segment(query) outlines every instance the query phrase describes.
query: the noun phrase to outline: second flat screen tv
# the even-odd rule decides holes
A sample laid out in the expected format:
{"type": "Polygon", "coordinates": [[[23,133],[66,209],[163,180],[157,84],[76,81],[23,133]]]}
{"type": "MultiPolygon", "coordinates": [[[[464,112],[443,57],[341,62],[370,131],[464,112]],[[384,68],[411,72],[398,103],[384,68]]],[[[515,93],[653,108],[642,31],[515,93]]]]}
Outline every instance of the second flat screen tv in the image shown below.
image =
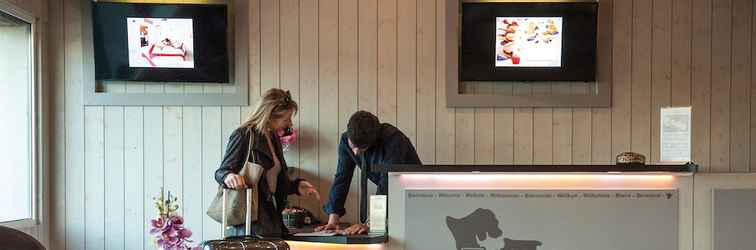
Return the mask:
{"type": "Polygon", "coordinates": [[[164,82],[206,82],[225,83],[229,82],[229,59],[227,47],[227,7],[223,5],[177,4],[94,3],[93,4],[93,37],[95,56],[95,75],[97,80],[147,81],[164,82]]]}
{"type": "Polygon", "coordinates": [[[460,74],[463,81],[595,81],[597,30],[597,3],[462,3],[461,54],[460,74]]]}

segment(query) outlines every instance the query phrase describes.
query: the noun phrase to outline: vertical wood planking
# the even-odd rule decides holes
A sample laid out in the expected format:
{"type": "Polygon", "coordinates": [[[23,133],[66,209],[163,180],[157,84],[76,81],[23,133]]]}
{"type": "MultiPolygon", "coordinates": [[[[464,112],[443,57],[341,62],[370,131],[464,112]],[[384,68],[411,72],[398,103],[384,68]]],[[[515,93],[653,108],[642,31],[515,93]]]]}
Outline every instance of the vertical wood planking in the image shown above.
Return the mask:
{"type": "Polygon", "coordinates": [[[651,80],[652,56],[657,58],[657,55],[652,55],[652,39],[648,39],[649,31],[654,35],[653,18],[653,10],[654,8],[652,0],[633,0],[633,11],[631,67],[631,105],[630,150],[647,156],[650,155],[651,147],[651,80]]]}
{"type": "MultiPolygon", "coordinates": [[[[333,177],[335,173],[337,165],[337,146],[339,142],[338,99],[338,79],[339,64],[338,57],[338,27],[339,23],[338,12],[338,0],[319,0],[318,15],[318,78],[319,92],[318,101],[318,159],[318,176],[322,178],[319,187],[319,192],[325,197],[329,193],[333,177]]],[[[321,213],[321,218],[325,218],[329,216],[321,213]]]]}
{"type": "Polygon", "coordinates": [[[732,66],[731,63],[731,54],[732,20],[731,16],[732,10],[732,0],[717,0],[713,2],[711,46],[711,78],[712,76],[711,96],[711,171],[716,172],[730,172],[730,90],[732,66]]]}
{"type": "Polygon", "coordinates": [[[397,0],[381,0],[377,2],[377,101],[377,116],[383,121],[397,126],[397,103],[398,99],[397,86],[397,24],[397,0]]]}
{"type": "MultiPolygon", "coordinates": [[[[419,0],[418,5],[417,19],[418,23],[417,34],[418,40],[417,51],[418,55],[417,96],[417,124],[423,124],[423,129],[418,129],[416,147],[421,161],[425,163],[430,163],[435,162],[436,130],[435,116],[436,90],[436,45],[437,40],[436,33],[436,0],[419,0]]],[[[471,111],[469,118],[473,119],[471,111]]]]}
{"type": "Polygon", "coordinates": [[[52,124],[50,147],[50,164],[48,169],[51,174],[51,179],[50,211],[50,238],[47,247],[51,249],[64,249],[66,245],[66,196],[67,166],[66,151],[67,147],[66,126],[66,91],[67,87],[65,77],[66,73],[65,38],[65,33],[61,27],[64,23],[63,1],[50,1],[49,6],[49,32],[47,36],[51,41],[65,41],[56,43],[49,43],[47,54],[47,61],[51,66],[46,68],[50,70],[49,81],[52,99],[48,101],[52,124]]]}
{"type": "MultiPolygon", "coordinates": [[[[221,127],[222,122],[221,107],[202,107],[202,188],[202,197],[203,211],[206,211],[215,195],[219,184],[215,181],[214,174],[218,168],[221,161],[224,149],[221,127]]],[[[209,216],[203,216],[202,227],[202,239],[218,239],[221,235],[220,224],[211,219],[209,216]]]]}
{"type": "MultiPolygon", "coordinates": [[[[323,178],[318,175],[318,132],[319,98],[318,91],[319,87],[318,76],[318,49],[319,45],[318,34],[318,1],[301,1],[299,10],[300,16],[300,81],[300,112],[299,117],[300,123],[299,127],[298,142],[300,149],[300,156],[298,165],[300,168],[300,176],[304,177],[317,187],[321,185],[319,181],[323,178]]],[[[301,201],[300,205],[311,211],[323,211],[317,200],[308,198],[301,201]]],[[[325,168],[333,168],[333,166],[322,166],[325,168]]],[[[326,197],[325,194],[320,193],[322,197],[326,197]]]]}
{"type": "MultiPolygon", "coordinates": [[[[495,133],[494,128],[495,126],[493,108],[474,108],[474,118],[473,122],[474,126],[474,139],[473,143],[474,155],[474,164],[493,164],[494,160],[495,143],[494,141],[495,133]]],[[[493,94],[493,82],[484,82],[482,83],[478,83],[475,92],[481,94],[493,94]]],[[[471,127],[462,127],[468,131],[471,127]]]]}
{"type": "Polygon", "coordinates": [[[86,248],[95,249],[102,249],[105,245],[105,195],[104,191],[105,187],[104,158],[104,112],[103,107],[98,106],[85,107],[85,139],[84,143],[85,155],[84,175],[85,183],[85,208],[86,235],[85,233],[86,248]]]}
{"type": "MultiPolygon", "coordinates": [[[[514,151],[515,153],[514,134],[515,130],[514,125],[514,108],[494,108],[494,164],[514,164],[514,151]]],[[[512,83],[508,82],[496,82],[494,85],[494,93],[505,96],[512,95],[512,83]]]]}
{"type": "Polygon", "coordinates": [[[753,5],[752,0],[733,0],[732,5],[732,56],[731,60],[732,64],[732,77],[730,95],[731,111],[730,135],[731,139],[730,144],[731,151],[730,160],[730,172],[749,172],[750,166],[750,123],[751,68],[752,57],[751,56],[751,41],[753,5]]]}
{"type": "MultiPolygon", "coordinates": [[[[753,76],[753,72],[756,72],[756,62],[754,62],[753,58],[756,58],[756,31],[751,30],[752,34],[751,39],[751,82],[750,81],[751,86],[750,99],[751,97],[750,108],[750,142],[752,146],[756,141],[756,119],[753,118],[756,117],[756,102],[752,100],[756,99],[756,77],[753,76]]],[[[750,146],[750,172],[756,172],[756,147],[750,146]]],[[[752,16],[752,27],[756,28],[756,17],[752,16]]],[[[752,13],[756,16],[756,4],[752,4],[753,6],[752,13]]]]}
{"type": "Polygon", "coordinates": [[[697,51],[702,53],[692,53],[691,58],[691,70],[692,74],[691,91],[692,95],[691,99],[692,109],[692,160],[700,166],[700,171],[705,172],[709,172],[711,168],[710,154],[711,152],[711,109],[712,97],[711,93],[712,67],[712,42],[711,38],[712,32],[712,0],[692,0],[692,15],[696,17],[692,21],[692,38],[691,45],[693,51],[697,51]]]}
{"type": "MultiPolygon", "coordinates": [[[[299,102],[301,94],[300,89],[300,42],[299,31],[300,33],[299,18],[300,14],[299,9],[300,1],[296,0],[282,0],[280,3],[281,44],[280,59],[281,64],[280,68],[281,72],[281,88],[285,90],[289,90],[295,102],[299,102]]],[[[299,149],[300,143],[295,143],[289,147],[289,151],[285,153],[286,162],[290,166],[298,167],[300,150],[299,149]]],[[[292,117],[293,125],[296,129],[300,129],[299,116],[292,117]]]]}
{"type": "MultiPolygon", "coordinates": [[[[616,155],[622,152],[631,150],[631,87],[631,74],[632,44],[633,38],[632,34],[633,28],[633,1],[614,1],[614,6],[613,53],[612,57],[613,77],[612,102],[611,125],[611,155],[616,155]]],[[[613,163],[615,157],[611,157],[613,163]]]]}
{"type": "MultiPolygon", "coordinates": [[[[143,179],[144,187],[143,197],[144,201],[144,217],[141,223],[146,223],[157,215],[153,197],[160,197],[161,189],[164,185],[164,178],[165,174],[164,165],[164,153],[163,108],[158,106],[156,107],[144,107],[144,175],[143,179]]],[[[144,237],[144,246],[147,247],[153,245],[151,236],[149,232],[150,228],[145,226],[144,237]]]]}
{"type": "Polygon", "coordinates": [[[182,140],[184,135],[183,130],[183,108],[175,106],[165,106],[163,109],[163,149],[164,154],[163,161],[164,170],[163,183],[166,196],[170,190],[172,196],[174,195],[179,198],[179,208],[184,209],[183,203],[184,199],[183,194],[183,189],[184,185],[183,180],[183,144],[182,140]]]}
{"type": "MultiPolygon", "coordinates": [[[[346,131],[346,125],[349,118],[358,108],[358,15],[359,7],[357,1],[349,0],[340,0],[338,10],[338,78],[338,132],[346,131]]],[[[350,194],[347,199],[345,206],[347,211],[358,211],[359,205],[358,197],[359,191],[359,178],[353,178],[350,188],[350,194]]],[[[348,213],[345,217],[345,221],[353,222],[357,222],[359,217],[357,213],[348,213]]],[[[355,171],[355,176],[358,172],[359,171],[355,171]]]]}
{"type": "MultiPolygon", "coordinates": [[[[378,89],[377,82],[377,61],[378,45],[377,40],[378,18],[378,11],[377,0],[358,0],[358,95],[358,109],[367,111],[377,115],[378,96],[377,93],[378,89]]],[[[380,115],[378,119],[382,120],[380,115]]]]}
{"type": "MultiPolygon", "coordinates": [[[[572,146],[571,159],[573,164],[578,164],[587,165],[591,164],[592,140],[593,140],[592,133],[593,129],[592,124],[592,108],[574,108],[572,111],[571,123],[572,121],[572,146]]],[[[571,86],[572,94],[575,95],[586,95],[590,93],[592,83],[576,83],[571,86]]]]}
{"type": "MultiPolygon", "coordinates": [[[[533,108],[533,134],[532,138],[533,142],[533,164],[543,165],[552,164],[553,160],[553,108],[533,108]]],[[[552,94],[551,88],[552,82],[533,83],[532,92],[534,96],[548,96],[552,94]]]]}
{"type": "Polygon", "coordinates": [[[206,179],[212,179],[211,175],[203,175],[202,167],[203,159],[202,147],[203,143],[202,136],[202,107],[183,107],[181,130],[183,135],[181,139],[181,144],[182,167],[181,176],[175,176],[172,178],[181,178],[183,186],[181,199],[183,202],[182,214],[185,218],[185,226],[193,230],[193,234],[192,239],[199,243],[202,239],[203,233],[203,218],[205,214],[203,199],[204,192],[201,183],[206,179]]]}
{"type": "MultiPolygon", "coordinates": [[[[692,97],[691,84],[692,77],[691,64],[691,59],[693,52],[698,53],[702,51],[691,50],[692,46],[692,22],[694,15],[692,15],[692,0],[673,0],[672,7],[671,42],[671,90],[672,88],[671,103],[672,106],[690,106],[692,97]]],[[[695,20],[702,17],[695,16],[695,20]]]]}
{"type": "Polygon", "coordinates": [[[261,41],[261,94],[271,88],[276,88],[280,87],[280,13],[280,1],[270,1],[262,0],[260,3],[261,9],[260,13],[261,33],[260,37],[261,41]]]}
{"type": "Polygon", "coordinates": [[[81,17],[81,1],[70,0],[63,2],[63,9],[64,27],[68,27],[64,34],[64,41],[66,45],[64,49],[65,64],[64,69],[65,91],[67,98],[65,98],[65,139],[66,160],[65,164],[66,186],[65,200],[66,206],[65,210],[66,216],[66,249],[85,249],[86,224],[85,199],[85,151],[84,142],[85,138],[83,101],[81,96],[76,94],[81,92],[82,83],[79,79],[83,78],[83,71],[81,17]]]}
{"type": "MultiPolygon", "coordinates": [[[[494,108],[494,164],[514,164],[514,158],[515,146],[514,141],[515,133],[514,120],[514,108],[494,108]]],[[[509,82],[495,82],[493,87],[495,94],[506,96],[513,94],[513,84],[509,82]]]]}
{"type": "Polygon", "coordinates": [[[124,237],[125,249],[142,249],[149,245],[144,245],[145,241],[143,239],[145,230],[147,230],[145,217],[145,211],[146,205],[143,197],[145,176],[144,167],[144,111],[142,107],[126,107],[124,111],[124,183],[125,197],[124,204],[128,205],[125,209],[124,225],[125,239],[124,237]]]}
{"type": "MultiPolygon", "coordinates": [[[[475,108],[455,108],[454,135],[454,147],[455,155],[454,153],[455,164],[473,164],[475,161],[476,147],[476,129],[475,108]]],[[[426,124],[423,120],[418,119],[418,124],[426,124]]],[[[423,126],[423,130],[428,129],[428,127],[423,126]]],[[[426,164],[426,159],[422,161],[426,164]]],[[[477,83],[467,83],[470,84],[479,84],[477,83]]]]}
{"type": "MultiPolygon", "coordinates": [[[[573,118],[573,108],[554,108],[552,112],[553,116],[552,137],[553,135],[552,143],[553,163],[561,165],[573,163],[572,155],[573,151],[573,136],[572,132],[573,118]]],[[[552,85],[552,94],[557,95],[570,95],[573,93],[572,88],[572,84],[583,84],[581,83],[561,82],[557,82],[552,85]]]]}
{"type": "MultiPolygon", "coordinates": [[[[533,108],[525,108],[519,107],[514,109],[514,159],[514,164],[522,165],[527,164],[533,164],[534,138],[534,119],[533,108]]],[[[518,82],[513,85],[513,95],[532,95],[532,86],[528,83],[518,82]]]]}
{"type": "Polygon", "coordinates": [[[242,108],[242,114],[246,117],[259,99],[261,92],[262,63],[261,59],[262,52],[261,45],[261,35],[262,37],[261,28],[261,0],[249,0],[248,7],[250,12],[248,16],[249,20],[249,84],[248,88],[249,94],[249,106],[242,108]]]}
{"type": "Polygon", "coordinates": [[[125,197],[126,192],[125,185],[125,130],[124,131],[125,120],[124,107],[120,106],[104,107],[104,154],[104,179],[105,183],[104,187],[105,199],[104,217],[105,233],[105,243],[104,247],[107,249],[125,249],[125,242],[126,208],[125,197]]]}
{"type": "MultiPolygon", "coordinates": [[[[671,91],[671,39],[672,29],[672,0],[653,1],[653,22],[651,64],[651,108],[650,113],[651,123],[649,124],[651,129],[651,139],[650,143],[651,149],[650,155],[647,156],[650,162],[658,162],[660,159],[660,108],[671,106],[671,97],[673,94],[671,91]]],[[[684,29],[684,27],[679,27],[676,29],[684,29]]]]}
{"type": "Polygon", "coordinates": [[[415,146],[417,146],[417,102],[417,92],[416,88],[417,84],[417,37],[417,0],[397,0],[397,102],[397,127],[401,129],[410,139],[415,146]]]}
{"type": "MultiPolygon", "coordinates": [[[[612,113],[617,101],[615,93],[618,89],[614,79],[614,68],[611,64],[601,68],[605,70],[597,75],[600,76],[599,81],[608,81],[612,86],[612,106],[605,108],[591,108],[591,137],[590,141],[591,147],[591,164],[607,164],[611,163],[614,156],[613,145],[612,141],[613,137],[612,129],[614,125],[612,118],[612,113]]],[[[615,0],[603,1],[599,6],[600,14],[599,19],[601,24],[612,25],[611,31],[599,33],[598,37],[603,40],[612,38],[612,42],[605,42],[606,47],[603,57],[606,61],[613,64],[615,55],[614,51],[615,47],[614,38],[616,34],[614,27],[618,27],[616,21],[615,0]]],[[[592,94],[597,89],[598,85],[593,84],[587,88],[592,94]]],[[[631,22],[627,21],[623,24],[627,25],[631,22]]],[[[619,37],[627,38],[627,34],[619,37]]],[[[629,27],[624,28],[629,29],[629,27]]]]}
{"type": "Polygon", "coordinates": [[[438,1],[436,11],[436,28],[437,42],[436,51],[437,56],[436,63],[436,83],[435,87],[436,97],[436,112],[435,116],[436,120],[436,136],[435,153],[436,157],[435,164],[452,164],[456,161],[455,156],[455,109],[447,107],[446,102],[446,81],[448,80],[446,66],[455,58],[448,58],[446,53],[447,47],[450,37],[456,38],[455,33],[450,34],[446,24],[446,16],[447,8],[453,8],[453,6],[448,6],[448,1],[438,1]]]}

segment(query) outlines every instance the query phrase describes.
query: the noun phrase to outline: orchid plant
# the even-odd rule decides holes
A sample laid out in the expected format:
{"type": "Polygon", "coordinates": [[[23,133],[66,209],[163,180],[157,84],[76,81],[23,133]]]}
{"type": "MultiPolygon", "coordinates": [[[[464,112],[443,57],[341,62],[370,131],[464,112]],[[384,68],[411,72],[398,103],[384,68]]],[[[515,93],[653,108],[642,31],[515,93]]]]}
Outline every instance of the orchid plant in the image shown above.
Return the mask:
{"type": "Polygon", "coordinates": [[[192,235],[192,231],[184,226],[184,220],[182,216],[177,213],[178,207],[178,200],[176,196],[172,196],[169,190],[167,198],[164,197],[162,187],[160,197],[153,198],[159,213],[157,218],[151,219],[151,227],[150,234],[155,238],[155,242],[159,250],[185,250],[189,249],[194,250],[200,248],[189,239],[192,235]]]}

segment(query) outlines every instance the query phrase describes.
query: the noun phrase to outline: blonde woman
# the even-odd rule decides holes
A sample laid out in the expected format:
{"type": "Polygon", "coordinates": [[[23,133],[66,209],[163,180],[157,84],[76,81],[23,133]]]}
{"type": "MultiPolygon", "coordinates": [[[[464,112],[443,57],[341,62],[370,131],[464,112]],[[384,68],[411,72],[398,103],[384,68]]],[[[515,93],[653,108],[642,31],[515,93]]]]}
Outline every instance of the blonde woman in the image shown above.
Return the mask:
{"type": "MultiPolygon", "coordinates": [[[[258,220],[251,225],[253,235],[273,237],[284,236],[289,233],[283,223],[281,213],[286,203],[287,196],[292,194],[312,196],[319,200],[319,195],[314,186],[304,179],[291,180],[287,173],[287,165],[283,156],[282,147],[276,131],[290,127],[292,123],[291,118],[298,110],[298,106],[288,91],[274,88],[266,91],[248,119],[230,136],[224,158],[219,168],[215,173],[215,180],[220,184],[224,184],[227,188],[238,189],[246,188],[247,184],[242,177],[238,174],[245,160],[254,161],[265,169],[258,185],[259,194],[258,211],[258,220]],[[249,145],[250,133],[254,133],[251,152],[248,160],[243,158],[247,156],[249,145]]],[[[244,235],[244,224],[227,230],[228,235],[244,235]]]]}

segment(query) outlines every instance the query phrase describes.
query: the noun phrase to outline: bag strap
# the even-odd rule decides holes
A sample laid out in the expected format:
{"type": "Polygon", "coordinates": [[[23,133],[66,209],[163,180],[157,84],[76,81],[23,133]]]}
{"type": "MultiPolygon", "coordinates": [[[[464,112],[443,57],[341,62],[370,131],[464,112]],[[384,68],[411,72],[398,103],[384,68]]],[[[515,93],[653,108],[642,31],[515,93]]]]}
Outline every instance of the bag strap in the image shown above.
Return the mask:
{"type": "Polygon", "coordinates": [[[255,138],[255,134],[254,129],[250,128],[246,129],[248,130],[250,134],[249,138],[248,149],[247,155],[242,163],[242,169],[246,164],[246,163],[249,159],[250,155],[253,157],[252,162],[254,163],[256,162],[256,158],[254,154],[252,154],[252,150],[253,150],[252,146],[254,145],[253,142],[255,138]]]}

